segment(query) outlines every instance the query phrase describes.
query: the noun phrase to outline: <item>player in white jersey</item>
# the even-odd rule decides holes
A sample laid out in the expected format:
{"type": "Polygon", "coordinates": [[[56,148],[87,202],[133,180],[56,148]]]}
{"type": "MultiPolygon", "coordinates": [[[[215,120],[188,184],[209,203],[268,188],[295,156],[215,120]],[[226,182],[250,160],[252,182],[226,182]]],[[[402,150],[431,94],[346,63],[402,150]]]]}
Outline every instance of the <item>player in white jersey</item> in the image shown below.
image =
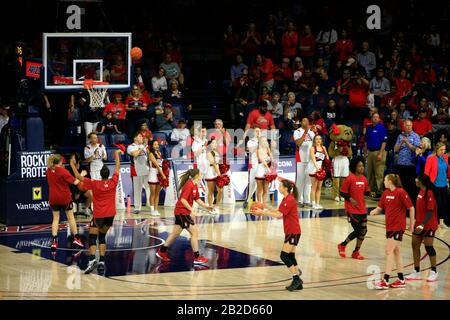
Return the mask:
{"type": "Polygon", "coordinates": [[[90,165],[90,176],[92,180],[101,180],[100,171],[102,169],[104,160],[107,160],[107,155],[105,147],[103,144],[99,144],[97,135],[94,131],[88,134],[89,143],[84,149],[84,156],[86,160],[90,165]]]}
{"type": "Polygon", "coordinates": [[[310,160],[310,151],[315,134],[309,127],[309,122],[308,118],[304,116],[301,121],[301,127],[294,131],[293,137],[296,143],[297,147],[297,151],[296,157],[297,165],[296,186],[298,190],[299,194],[299,203],[302,205],[310,205],[311,180],[308,174],[307,170],[308,164],[310,160]]]}
{"type": "Polygon", "coordinates": [[[247,148],[249,156],[248,165],[249,176],[248,183],[247,195],[246,200],[243,205],[244,209],[248,208],[248,203],[252,198],[255,192],[257,187],[256,179],[256,173],[258,165],[257,149],[259,145],[259,141],[261,137],[261,130],[258,126],[253,129],[253,136],[247,143],[247,148]]]}
{"type": "Polygon", "coordinates": [[[148,183],[150,170],[148,159],[148,148],[143,143],[143,136],[137,132],[133,137],[133,144],[129,145],[127,149],[127,153],[131,156],[131,174],[133,182],[134,208],[135,208],[133,213],[137,214],[140,212],[142,205],[142,189],[145,188],[147,200],[150,196],[150,192],[148,183]]]}

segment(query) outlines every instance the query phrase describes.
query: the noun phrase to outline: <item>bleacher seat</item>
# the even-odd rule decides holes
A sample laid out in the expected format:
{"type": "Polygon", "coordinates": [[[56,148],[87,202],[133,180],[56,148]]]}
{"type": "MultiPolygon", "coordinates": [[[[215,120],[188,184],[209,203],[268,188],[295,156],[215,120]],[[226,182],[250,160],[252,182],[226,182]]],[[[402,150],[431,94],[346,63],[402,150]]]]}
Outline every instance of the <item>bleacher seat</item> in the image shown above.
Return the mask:
{"type": "Polygon", "coordinates": [[[127,136],[124,134],[111,134],[110,137],[110,142],[112,147],[115,144],[128,144],[129,141],[128,140],[127,136]]]}
{"type": "MultiPolygon", "coordinates": [[[[114,155],[116,150],[118,150],[118,148],[106,148],[107,156],[107,162],[114,162],[115,160],[115,159],[114,155]]],[[[122,154],[120,159],[121,161],[122,162],[127,161],[127,156],[124,154],[122,154]]]]}
{"type": "Polygon", "coordinates": [[[163,144],[167,144],[169,140],[169,136],[166,131],[154,131],[156,132],[152,132],[152,134],[153,140],[157,140],[161,143],[163,144]]]}
{"type": "Polygon", "coordinates": [[[109,137],[105,134],[98,133],[97,135],[98,139],[98,143],[102,144],[106,147],[110,147],[109,137]]]}

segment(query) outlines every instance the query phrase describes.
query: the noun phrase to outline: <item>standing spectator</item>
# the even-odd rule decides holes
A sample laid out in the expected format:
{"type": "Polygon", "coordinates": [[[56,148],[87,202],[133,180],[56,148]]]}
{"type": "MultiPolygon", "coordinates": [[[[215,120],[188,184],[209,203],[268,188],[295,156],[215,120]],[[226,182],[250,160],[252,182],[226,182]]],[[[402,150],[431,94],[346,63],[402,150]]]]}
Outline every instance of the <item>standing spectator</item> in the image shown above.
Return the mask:
{"type": "Polygon", "coordinates": [[[317,34],[316,42],[318,46],[323,48],[326,45],[331,45],[335,44],[338,39],[337,31],[333,28],[330,22],[327,22],[325,28],[319,32],[318,36],[317,34]]]}
{"type": "Polygon", "coordinates": [[[404,126],[404,131],[398,137],[394,149],[395,152],[398,153],[398,157],[396,171],[404,185],[405,189],[410,197],[411,199],[415,199],[416,194],[416,190],[414,181],[415,177],[415,165],[414,161],[416,156],[416,150],[420,145],[420,136],[413,131],[413,124],[411,120],[406,120],[404,126]]]}
{"type": "Polygon", "coordinates": [[[239,78],[240,77],[241,77],[243,69],[248,69],[247,65],[244,64],[242,56],[239,53],[235,58],[235,63],[231,66],[230,70],[231,74],[231,81],[233,82],[239,78]]]}
{"type": "Polygon", "coordinates": [[[395,165],[395,154],[394,149],[397,139],[401,133],[401,132],[396,125],[395,121],[391,120],[390,120],[386,122],[387,132],[387,140],[385,152],[386,152],[386,171],[385,169],[386,174],[390,173],[394,173],[395,169],[394,167],[395,165]]]}
{"type": "Polygon", "coordinates": [[[217,143],[217,150],[220,156],[222,156],[226,155],[227,151],[227,147],[231,142],[231,138],[230,134],[226,130],[223,125],[223,121],[220,119],[216,119],[214,122],[214,128],[215,130],[209,134],[208,140],[213,141],[211,140],[215,140],[217,143]]]}
{"type": "Polygon", "coordinates": [[[273,28],[268,28],[262,45],[260,50],[264,55],[266,57],[272,60],[273,61],[278,60],[278,55],[279,48],[273,28]]]}
{"type": "Polygon", "coordinates": [[[288,96],[288,100],[284,103],[283,107],[284,113],[285,125],[288,129],[294,127],[292,122],[296,119],[300,119],[300,113],[302,112],[302,108],[301,104],[296,101],[296,97],[294,93],[289,91],[288,96]]]}
{"type": "Polygon", "coordinates": [[[165,77],[169,80],[177,80],[182,84],[184,83],[184,79],[179,65],[176,62],[172,61],[172,56],[168,53],[163,57],[165,57],[164,61],[161,63],[159,67],[164,69],[165,71],[165,77]]]}
{"type": "Polygon", "coordinates": [[[366,129],[365,139],[364,154],[368,164],[368,178],[370,186],[370,190],[376,193],[377,197],[379,197],[383,190],[383,181],[386,159],[385,151],[387,140],[387,132],[385,127],[380,122],[380,117],[378,113],[374,113],[372,116],[372,124],[366,129]]]}
{"type": "Polygon", "coordinates": [[[320,72],[319,76],[320,76],[313,94],[323,94],[334,95],[336,91],[336,82],[332,79],[329,77],[328,72],[324,69],[323,68],[320,72]]]}
{"type": "Polygon", "coordinates": [[[384,77],[384,69],[382,68],[378,68],[376,73],[376,77],[375,77],[370,81],[369,88],[371,94],[373,94],[380,99],[385,95],[389,93],[390,93],[390,84],[389,80],[384,77]]]}
{"type": "Polygon", "coordinates": [[[166,92],[168,88],[167,81],[165,76],[166,72],[164,68],[160,67],[158,70],[158,74],[151,78],[152,86],[153,93],[154,92],[166,92]]]}
{"type": "Polygon", "coordinates": [[[337,57],[338,61],[346,61],[351,57],[353,50],[353,44],[352,40],[347,38],[347,32],[344,28],[341,33],[341,39],[340,39],[336,42],[335,51],[336,52],[338,56],[337,57]]]}
{"type": "Polygon", "coordinates": [[[410,93],[412,89],[411,82],[406,78],[407,74],[406,69],[401,69],[400,73],[398,78],[394,78],[394,82],[397,88],[397,97],[402,98],[406,96],[410,93]]]}
{"type": "Polygon", "coordinates": [[[103,115],[104,117],[108,114],[106,113],[112,112],[115,121],[120,132],[121,131],[125,131],[126,108],[122,101],[122,95],[119,93],[115,93],[113,96],[113,102],[107,104],[103,111],[103,115]]]}
{"type": "Polygon", "coordinates": [[[88,135],[92,132],[96,132],[99,123],[101,118],[101,110],[98,108],[91,108],[89,104],[88,103],[87,104],[85,99],[81,98],[78,101],[82,107],[83,114],[84,126],[87,144],[89,141],[88,135]]]}
{"type": "Polygon", "coordinates": [[[440,143],[438,142],[445,143],[447,152],[449,152],[450,151],[449,138],[449,133],[447,130],[447,128],[443,128],[436,131],[435,135],[435,139],[436,143],[440,143]]]}
{"type": "Polygon", "coordinates": [[[424,174],[429,176],[434,187],[433,190],[436,201],[437,202],[438,216],[440,220],[440,226],[444,229],[450,228],[450,211],[448,205],[448,180],[450,177],[450,167],[448,157],[446,153],[446,147],[444,143],[438,142],[435,147],[433,154],[428,157],[426,161],[424,174]]]}
{"type": "Polygon", "coordinates": [[[141,121],[143,122],[138,122],[138,133],[140,133],[143,138],[143,144],[146,146],[148,146],[149,141],[153,140],[152,139],[152,134],[147,125],[146,121],[141,121]]]}
{"type": "Polygon", "coordinates": [[[260,46],[261,46],[262,39],[260,33],[256,31],[256,27],[254,23],[249,23],[247,31],[246,31],[242,37],[242,40],[240,44],[242,49],[245,56],[249,58],[251,63],[249,64],[253,64],[255,56],[258,51],[260,46]]]}
{"type": "Polygon", "coordinates": [[[427,112],[425,108],[420,108],[419,111],[418,115],[418,119],[414,120],[413,123],[413,131],[415,132],[421,137],[431,134],[432,130],[432,125],[430,121],[426,118],[427,114],[427,112]]]}
{"type": "Polygon", "coordinates": [[[341,114],[339,110],[339,108],[337,108],[336,102],[334,98],[330,98],[328,101],[326,109],[323,111],[322,118],[324,119],[326,127],[329,128],[331,127],[333,123],[338,124],[342,123],[341,122],[341,114]]]}
{"type": "Polygon", "coordinates": [[[275,66],[274,75],[274,80],[275,82],[274,86],[274,90],[280,90],[283,83],[286,83],[291,84],[293,79],[293,71],[289,66],[290,62],[289,58],[284,57],[281,64],[275,66]]]}
{"type": "Polygon", "coordinates": [[[146,120],[147,107],[149,103],[147,99],[142,93],[141,89],[136,85],[134,85],[130,93],[127,97],[125,101],[126,111],[126,125],[128,132],[128,136],[132,137],[137,128],[136,127],[137,123],[146,120]]]}
{"type": "Polygon", "coordinates": [[[107,155],[106,150],[104,144],[98,143],[98,139],[97,135],[93,132],[88,135],[89,143],[84,149],[84,156],[86,160],[90,165],[90,178],[93,180],[102,180],[100,173],[103,166],[103,161],[107,161],[107,155]]]}
{"type": "Polygon", "coordinates": [[[436,73],[429,64],[424,64],[424,66],[418,70],[415,74],[413,82],[416,84],[429,85],[433,85],[437,82],[436,73]]]}
{"type": "Polygon", "coordinates": [[[134,209],[133,213],[137,214],[140,212],[142,205],[142,190],[144,187],[146,194],[147,202],[149,202],[150,191],[148,183],[150,169],[148,159],[148,146],[144,145],[142,136],[140,133],[136,132],[133,137],[133,143],[127,147],[127,152],[131,158],[131,175],[133,182],[133,193],[134,209]]]}
{"type": "Polygon", "coordinates": [[[299,50],[300,56],[302,59],[306,67],[313,68],[314,58],[315,53],[316,41],[314,36],[312,33],[310,25],[305,25],[303,29],[303,32],[300,38],[299,45],[299,50]]]}
{"type": "Polygon", "coordinates": [[[126,76],[127,68],[121,55],[117,55],[114,60],[114,64],[111,67],[111,71],[110,76],[111,84],[122,84],[126,83],[126,76]]]}
{"type": "Polygon", "coordinates": [[[190,131],[186,127],[186,122],[184,119],[180,119],[177,124],[177,128],[173,128],[172,132],[170,136],[170,140],[173,142],[177,142],[179,144],[184,148],[187,144],[187,140],[190,135],[190,131]]]}
{"type": "Polygon", "coordinates": [[[242,85],[238,88],[234,97],[234,102],[231,106],[230,111],[230,116],[231,122],[236,124],[236,126],[240,128],[244,127],[245,116],[246,116],[248,111],[252,108],[256,100],[256,93],[249,84],[248,77],[243,77],[243,81],[242,85]]]}
{"type": "Polygon", "coordinates": [[[278,128],[282,128],[280,127],[282,123],[283,122],[281,122],[283,114],[283,106],[280,101],[280,95],[278,92],[274,92],[272,96],[272,100],[271,101],[268,105],[268,111],[271,113],[274,120],[275,126],[278,128]]]}
{"type": "Polygon", "coordinates": [[[274,121],[272,115],[268,111],[268,104],[266,101],[262,101],[259,105],[259,108],[252,111],[248,116],[247,123],[245,129],[246,133],[250,128],[254,129],[257,125],[261,130],[275,129],[274,121]]]}
{"type": "Polygon", "coordinates": [[[232,25],[228,25],[223,37],[223,50],[225,61],[227,62],[227,66],[230,66],[235,56],[238,54],[239,50],[238,45],[239,47],[239,42],[238,35],[234,32],[233,27],[232,25]]]}
{"type": "Polygon", "coordinates": [[[416,155],[415,159],[416,167],[416,176],[423,175],[424,173],[426,161],[427,157],[432,154],[431,142],[429,138],[425,137],[423,137],[422,139],[421,137],[419,148],[416,148],[416,155]]]}
{"type": "Polygon", "coordinates": [[[141,67],[137,66],[136,65],[134,72],[133,84],[137,85],[143,90],[149,90],[150,88],[150,84],[146,76],[143,74],[142,69],[141,67]]]}
{"type": "Polygon", "coordinates": [[[258,71],[260,75],[261,79],[261,87],[267,87],[271,93],[274,84],[274,80],[273,73],[275,68],[271,59],[265,57],[264,55],[258,54],[256,57],[256,68],[258,71]]]}
{"type": "Polygon", "coordinates": [[[106,113],[106,117],[103,118],[100,123],[100,133],[104,133],[108,135],[114,134],[115,133],[119,134],[121,133],[118,128],[117,125],[115,118],[114,120],[113,112],[110,112],[106,113]]]}
{"type": "Polygon", "coordinates": [[[298,79],[295,83],[295,87],[298,92],[305,94],[312,94],[314,91],[316,87],[316,82],[317,84],[315,77],[313,76],[312,69],[308,67],[307,66],[304,70],[304,75],[298,79]]]}
{"type": "Polygon", "coordinates": [[[298,39],[298,34],[295,30],[295,26],[293,22],[289,20],[287,27],[287,31],[283,34],[281,42],[281,53],[283,57],[285,57],[292,58],[296,56],[296,50],[298,45],[299,37],[298,39]]]}
{"type": "Polygon", "coordinates": [[[357,62],[365,69],[366,73],[368,79],[370,79],[372,75],[372,71],[376,68],[376,59],[375,54],[369,51],[369,43],[365,40],[362,44],[362,50],[361,52],[357,54],[357,62]]]}
{"type": "Polygon", "coordinates": [[[316,135],[320,135],[322,138],[324,141],[324,137],[328,135],[328,131],[325,122],[321,116],[321,113],[318,111],[313,111],[311,115],[312,122],[312,126],[311,129],[316,135]]]}
{"type": "Polygon", "coordinates": [[[402,102],[400,102],[399,107],[399,111],[398,109],[400,119],[404,120],[408,119],[412,119],[411,115],[409,110],[406,109],[406,103],[402,102]]]}
{"type": "Polygon", "coordinates": [[[347,95],[349,92],[349,87],[352,81],[352,79],[350,69],[347,68],[343,70],[341,79],[338,80],[337,85],[337,93],[341,95],[347,95]]]}

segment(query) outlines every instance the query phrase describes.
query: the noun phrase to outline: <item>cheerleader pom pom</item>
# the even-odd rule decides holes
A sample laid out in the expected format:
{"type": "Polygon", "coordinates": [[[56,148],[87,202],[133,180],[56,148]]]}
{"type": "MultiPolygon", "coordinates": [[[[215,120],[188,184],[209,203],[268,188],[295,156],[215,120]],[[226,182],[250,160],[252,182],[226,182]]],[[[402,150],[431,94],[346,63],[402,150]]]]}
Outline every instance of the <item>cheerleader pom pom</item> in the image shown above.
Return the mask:
{"type": "Polygon", "coordinates": [[[222,175],[218,177],[217,178],[216,183],[219,188],[224,188],[222,187],[226,186],[230,184],[230,179],[228,175],[222,175]]]}
{"type": "Polygon", "coordinates": [[[277,174],[270,174],[266,175],[266,181],[271,182],[275,180],[276,180],[277,176],[277,174]]]}
{"type": "Polygon", "coordinates": [[[230,169],[230,165],[223,163],[224,164],[219,164],[219,170],[222,175],[226,174],[229,170],[230,169]]]}
{"type": "Polygon", "coordinates": [[[326,176],[326,171],[322,169],[321,169],[316,172],[315,177],[317,180],[321,181],[325,180],[326,176]]]}

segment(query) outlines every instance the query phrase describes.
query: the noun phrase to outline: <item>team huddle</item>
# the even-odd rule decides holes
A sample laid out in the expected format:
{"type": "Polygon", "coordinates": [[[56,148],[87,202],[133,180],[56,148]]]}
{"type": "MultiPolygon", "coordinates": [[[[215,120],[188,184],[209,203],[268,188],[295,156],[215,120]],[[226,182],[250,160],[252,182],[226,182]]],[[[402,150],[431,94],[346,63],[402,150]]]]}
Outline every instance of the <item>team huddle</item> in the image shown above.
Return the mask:
{"type": "MultiPolygon", "coordinates": [[[[400,288],[406,286],[405,280],[420,280],[420,247],[423,242],[431,263],[431,271],[426,281],[437,281],[436,252],[433,246],[433,239],[438,226],[437,206],[429,176],[420,174],[416,179],[416,185],[420,191],[414,205],[413,200],[403,188],[399,176],[395,174],[389,174],[384,177],[384,190],[375,209],[368,214],[365,196],[373,195],[365,175],[365,159],[359,155],[350,159],[333,159],[333,168],[345,177],[340,185],[338,199],[344,199],[345,211],[353,231],[337,247],[339,256],[345,259],[347,244],[356,239],[355,247],[350,256],[355,260],[365,260],[360,251],[368,231],[368,215],[375,215],[384,211],[386,224],[386,271],[383,278],[374,285],[376,289],[400,288]],[[414,272],[404,277],[400,245],[407,227],[406,211],[409,211],[409,230],[412,234],[412,243],[414,262],[414,272]],[[398,274],[398,280],[388,283],[395,263],[398,274]]],[[[295,254],[301,235],[298,207],[309,206],[313,209],[323,209],[320,204],[324,167],[330,159],[321,137],[310,130],[308,119],[304,117],[299,128],[293,133],[297,146],[297,170],[296,181],[279,180],[278,192],[284,197],[277,209],[268,206],[268,189],[276,170],[275,159],[265,132],[256,126],[246,145],[248,156],[249,184],[244,208],[248,207],[256,191],[256,200],[250,208],[251,213],[258,216],[263,215],[283,219],[284,237],[280,258],[292,274],[293,281],[286,289],[290,291],[302,290],[303,283],[295,254]]],[[[85,150],[85,157],[90,163],[90,179],[84,169],[80,172],[77,157],[72,156],[70,160],[71,173],[64,168],[61,155],[51,155],[48,160],[47,178],[50,192],[50,204],[53,211],[52,233],[53,239],[51,250],[55,253],[58,247],[58,229],[60,212],[65,211],[73,238],[71,243],[81,250],[84,246],[78,233],[72,207],[73,199],[70,185],[77,186],[93,203],[93,216],[89,228],[89,263],[85,271],[86,275],[96,270],[102,276],[105,272],[106,235],[113,222],[116,212],[116,190],[120,174],[120,157],[125,151],[117,150],[115,154],[115,171],[110,179],[110,169],[101,162],[106,153],[93,132],[89,137],[90,143],[85,150]],[[96,260],[97,242],[99,249],[99,261],[96,260]]],[[[209,261],[199,253],[198,230],[193,218],[196,210],[194,202],[214,214],[218,213],[222,197],[222,185],[218,180],[224,173],[220,167],[225,153],[223,149],[229,142],[225,130],[223,139],[206,139],[206,128],[200,128],[192,143],[192,148],[194,168],[183,173],[179,180],[179,196],[174,208],[175,224],[169,236],[156,254],[164,263],[170,261],[169,249],[184,228],[190,233],[194,264],[205,264],[209,261]],[[203,202],[200,198],[198,186],[203,178],[206,183],[207,193],[203,202]]],[[[163,168],[163,160],[157,141],[146,141],[142,134],[136,133],[126,151],[131,156],[131,172],[134,194],[134,212],[138,214],[142,206],[142,189],[146,190],[151,216],[159,216],[158,207],[159,193],[168,177],[163,168]]]]}

